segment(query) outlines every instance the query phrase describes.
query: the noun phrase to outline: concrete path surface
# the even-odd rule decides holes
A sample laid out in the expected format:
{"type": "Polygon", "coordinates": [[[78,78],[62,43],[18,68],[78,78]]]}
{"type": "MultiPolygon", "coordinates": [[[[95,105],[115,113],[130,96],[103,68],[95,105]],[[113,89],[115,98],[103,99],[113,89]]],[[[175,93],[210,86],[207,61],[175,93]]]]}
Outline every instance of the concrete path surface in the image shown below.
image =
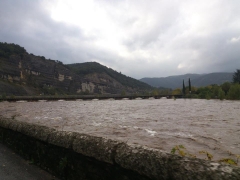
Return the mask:
{"type": "Polygon", "coordinates": [[[3,180],[58,180],[57,178],[43,170],[36,166],[31,164],[27,161],[18,155],[14,153],[11,149],[8,148],[4,145],[0,143],[0,179],[3,180]]]}

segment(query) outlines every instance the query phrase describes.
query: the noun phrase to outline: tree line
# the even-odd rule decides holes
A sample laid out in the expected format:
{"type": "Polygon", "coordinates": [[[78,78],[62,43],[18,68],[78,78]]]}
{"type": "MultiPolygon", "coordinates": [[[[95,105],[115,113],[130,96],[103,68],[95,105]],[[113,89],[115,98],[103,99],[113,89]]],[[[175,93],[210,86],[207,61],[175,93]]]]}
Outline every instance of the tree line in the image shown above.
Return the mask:
{"type": "Polygon", "coordinates": [[[205,87],[201,87],[197,88],[193,86],[191,86],[191,82],[189,78],[189,85],[186,87],[183,79],[183,86],[181,90],[180,89],[176,89],[173,91],[173,95],[174,93],[176,94],[180,92],[187,98],[191,98],[210,99],[221,99],[240,100],[240,69],[237,69],[235,73],[234,71],[233,78],[233,82],[232,83],[228,82],[226,82],[220,85],[213,84],[205,87]]]}
{"type": "Polygon", "coordinates": [[[0,42],[0,57],[7,58],[8,58],[12,55],[18,55],[22,56],[25,52],[26,54],[26,50],[22,47],[18,45],[13,43],[9,44],[5,42],[6,43],[0,42]]]}

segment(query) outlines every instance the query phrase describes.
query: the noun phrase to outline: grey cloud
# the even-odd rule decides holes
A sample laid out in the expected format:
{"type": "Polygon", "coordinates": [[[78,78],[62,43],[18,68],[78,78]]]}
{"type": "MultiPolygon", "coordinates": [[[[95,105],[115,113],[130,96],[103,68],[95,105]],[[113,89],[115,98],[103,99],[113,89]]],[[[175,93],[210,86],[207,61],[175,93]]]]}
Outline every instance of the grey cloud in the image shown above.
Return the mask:
{"type": "Polygon", "coordinates": [[[125,49],[131,57],[126,56],[122,56],[121,51],[116,52],[107,48],[95,45],[98,39],[98,33],[96,30],[95,35],[86,35],[81,27],[67,23],[54,21],[47,10],[41,6],[41,0],[29,0],[21,1],[9,0],[7,1],[0,1],[0,41],[18,44],[26,49],[30,53],[61,61],[64,63],[77,63],[95,60],[125,74],[136,78],[149,77],[156,77],[188,73],[203,73],[221,71],[233,72],[236,68],[240,68],[240,42],[230,42],[232,38],[236,38],[240,37],[240,2],[236,1],[226,2],[222,1],[216,2],[216,8],[212,9],[212,12],[204,12],[205,17],[202,21],[203,25],[202,29],[193,31],[195,27],[191,25],[190,21],[192,17],[186,17],[185,11],[189,3],[198,5],[198,1],[187,1],[170,3],[169,1],[152,1],[151,3],[144,1],[121,1],[111,0],[111,2],[104,0],[95,2],[100,8],[105,10],[109,18],[120,27],[119,32],[123,32],[126,37],[120,40],[121,48],[125,49]],[[149,19],[154,21],[145,25],[145,20],[142,20],[143,15],[149,16],[149,19]],[[146,52],[150,56],[134,55],[138,50],[146,52]],[[132,28],[139,22],[143,24],[137,29],[132,28]],[[186,67],[178,68],[179,64],[186,65],[186,67]],[[117,15],[114,10],[118,11],[117,15]]]}
{"type": "Polygon", "coordinates": [[[9,7],[4,11],[8,11],[7,16],[1,16],[2,27],[0,31],[1,35],[0,40],[4,42],[15,43],[25,47],[29,53],[33,53],[37,55],[45,56],[48,58],[63,60],[69,59],[69,55],[71,51],[71,48],[68,43],[66,39],[71,38],[81,42],[87,38],[83,37],[81,33],[81,29],[51,20],[44,10],[39,8],[40,4],[37,3],[37,1],[24,1],[24,3],[16,0],[13,7],[11,1],[6,2],[8,3],[2,2],[1,7],[9,7]]]}

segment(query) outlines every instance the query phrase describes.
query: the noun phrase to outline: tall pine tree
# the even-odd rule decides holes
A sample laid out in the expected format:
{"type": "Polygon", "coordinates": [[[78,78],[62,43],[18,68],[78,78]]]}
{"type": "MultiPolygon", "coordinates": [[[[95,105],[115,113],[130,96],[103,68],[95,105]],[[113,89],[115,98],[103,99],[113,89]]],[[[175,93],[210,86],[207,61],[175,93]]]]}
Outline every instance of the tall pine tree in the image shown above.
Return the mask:
{"type": "Polygon", "coordinates": [[[184,96],[186,92],[185,84],[184,83],[184,79],[183,81],[183,85],[182,92],[184,96]]]}
{"type": "Polygon", "coordinates": [[[189,77],[189,93],[191,93],[191,82],[189,77]]]}
{"type": "Polygon", "coordinates": [[[239,83],[240,85],[240,69],[237,69],[235,73],[234,71],[233,78],[233,82],[235,83],[239,83]]]}

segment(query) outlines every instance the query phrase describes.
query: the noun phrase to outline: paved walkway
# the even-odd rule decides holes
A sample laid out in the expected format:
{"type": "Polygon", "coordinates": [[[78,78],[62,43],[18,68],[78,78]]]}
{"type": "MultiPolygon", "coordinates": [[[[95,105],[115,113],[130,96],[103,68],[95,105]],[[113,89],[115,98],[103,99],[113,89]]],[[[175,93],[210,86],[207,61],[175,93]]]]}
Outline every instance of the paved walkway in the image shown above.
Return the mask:
{"type": "Polygon", "coordinates": [[[29,162],[25,160],[18,155],[13,152],[13,151],[2,144],[0,142],[0,179],[3,180],[59,180],[45,171],[34,165],[29,164],[29,162]]]}

